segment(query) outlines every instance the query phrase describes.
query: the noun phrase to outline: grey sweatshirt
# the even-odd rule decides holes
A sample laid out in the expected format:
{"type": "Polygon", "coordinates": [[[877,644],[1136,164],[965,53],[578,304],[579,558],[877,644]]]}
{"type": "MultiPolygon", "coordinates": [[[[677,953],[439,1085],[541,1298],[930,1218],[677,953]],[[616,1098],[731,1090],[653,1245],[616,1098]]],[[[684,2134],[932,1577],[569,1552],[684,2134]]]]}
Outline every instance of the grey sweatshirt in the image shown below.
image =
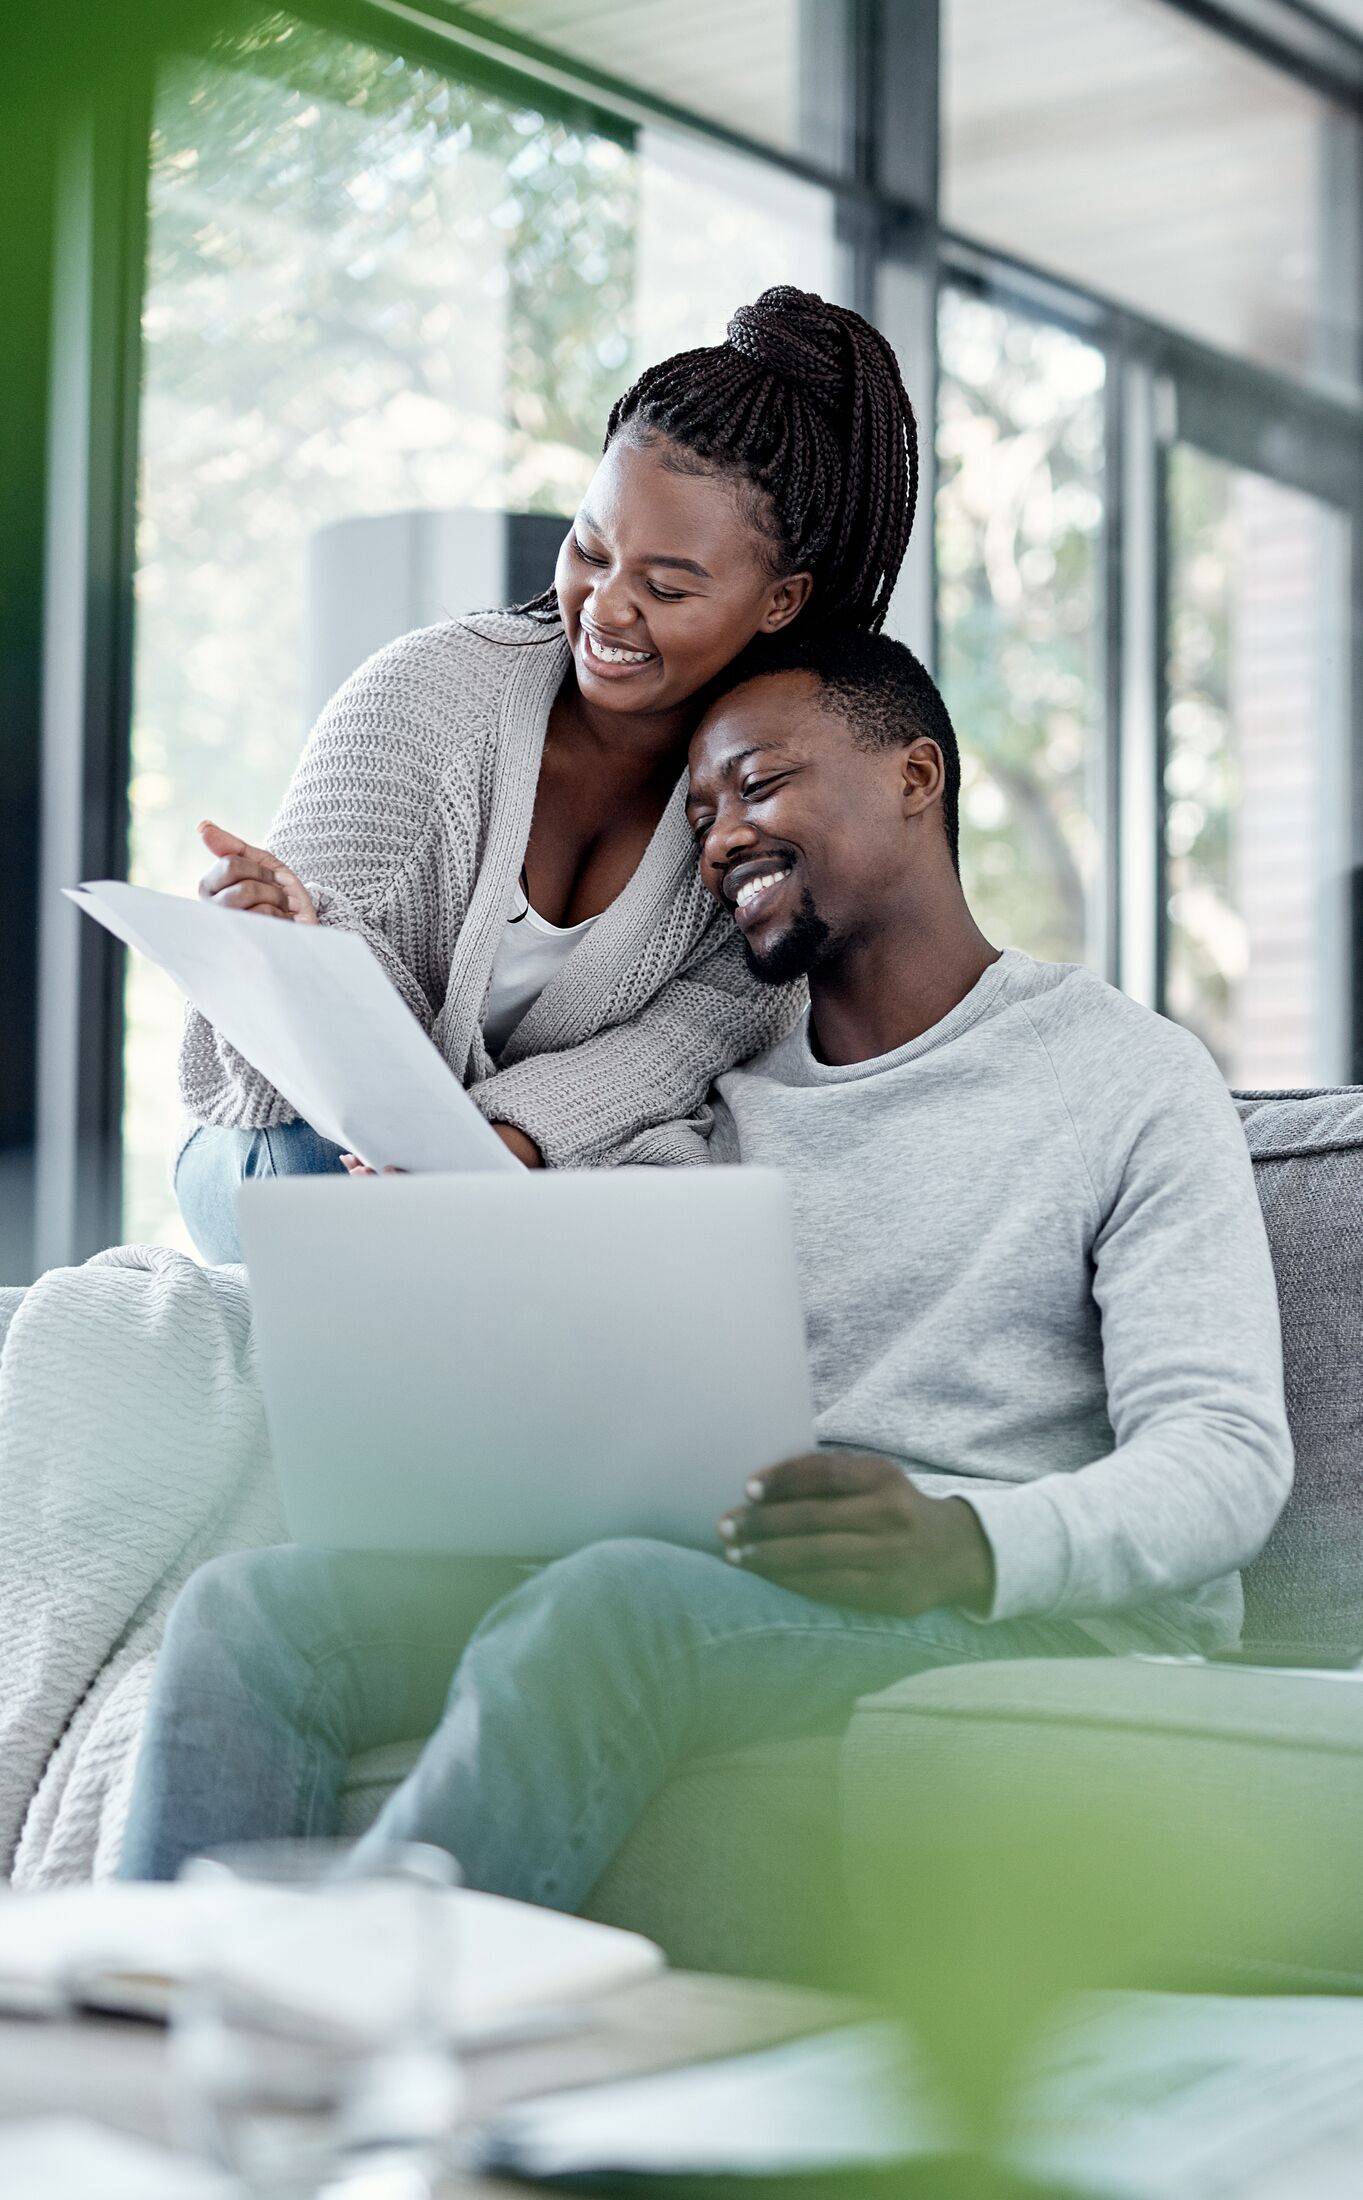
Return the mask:
{"type": "MultiPolygon", "coordinates": [[[[781,1168],[792,1192],[820,1442],[883,1452],[901,1460],[927,1494],[959,1494],[972,1503],[993,1551],[997,1586],[990,1619],[1156,1608],[1209,1648],[1235,1639],[1243,1612],[1236,1569],[1259,1551],[1287,1496],[1292,1473],[1274,1279],[1246,1146],[1233,1103],[1201,1042],[1076,967],[1042,964],[1010,948],[941,1023],[892,1054],[846,1067],[827,1067],[810,1052],[807,1017],[764,1055],[719,1079],[712,1158],[781,1168]]],[[[1099,1619],[1091,1630],[1116,1649],[1130,1641],[1099,1619]]]]}

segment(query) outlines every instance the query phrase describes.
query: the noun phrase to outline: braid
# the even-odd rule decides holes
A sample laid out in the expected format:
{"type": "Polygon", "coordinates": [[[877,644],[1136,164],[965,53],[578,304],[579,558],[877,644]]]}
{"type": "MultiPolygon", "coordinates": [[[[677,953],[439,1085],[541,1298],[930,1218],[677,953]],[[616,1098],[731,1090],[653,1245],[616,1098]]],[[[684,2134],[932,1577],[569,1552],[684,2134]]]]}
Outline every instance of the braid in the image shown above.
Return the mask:
{"type": "MultiPolygon", "coordinates": [[[[909,540],[917,500],[919,472],[916,422],[893,350],[884,337],[857,313],[788,286],[777,286],[733,314],[724,343],[676,354],[645,371],[618,399],[609,417],[604,447],[626,429],[644,441],[664,440],[673,447],[663,462],[678,471],[718,472],[731,476],[748,491],[749,518],[770,543],[773,574],[810,571],[814,590],[800,623],[880,630],[909,540]]],[[[557,611],[553,589],[522,608],[550,618],[557,611]]]]}
{"type": "Polygon", "coordinates": [[[892,347],[861,315],[784,285],[735,312],[724,343],[675,355],[644,372],[618,400],[610,416],[605,444],[630,425],[672,443],[706,467],[733,474],[755,491],[752,516],[772,542],[777,571],[810,570],[815,584],[806,618],[876,631],[882,625],[910,534],[917,497],[918,453],[915,420],[892,347]]]}

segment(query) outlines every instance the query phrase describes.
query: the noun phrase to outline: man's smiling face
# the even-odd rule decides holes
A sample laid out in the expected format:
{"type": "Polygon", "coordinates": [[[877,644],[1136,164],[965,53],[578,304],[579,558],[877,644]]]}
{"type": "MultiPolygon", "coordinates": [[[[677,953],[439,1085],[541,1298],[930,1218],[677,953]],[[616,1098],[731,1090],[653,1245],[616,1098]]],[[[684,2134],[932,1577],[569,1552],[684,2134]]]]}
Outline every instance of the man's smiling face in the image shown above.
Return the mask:
{"type": "Polygon", "coordinates": [[[691,743],[688,813],[697,837],[702,881],[733,913],[752,972],[776,984],[825,966],[877,931],[902,888],[908,855],[904,801],[905,748],[862,746],[813,673],[797,670],[762,676],[730,691],[709,709],[691,743]]]}

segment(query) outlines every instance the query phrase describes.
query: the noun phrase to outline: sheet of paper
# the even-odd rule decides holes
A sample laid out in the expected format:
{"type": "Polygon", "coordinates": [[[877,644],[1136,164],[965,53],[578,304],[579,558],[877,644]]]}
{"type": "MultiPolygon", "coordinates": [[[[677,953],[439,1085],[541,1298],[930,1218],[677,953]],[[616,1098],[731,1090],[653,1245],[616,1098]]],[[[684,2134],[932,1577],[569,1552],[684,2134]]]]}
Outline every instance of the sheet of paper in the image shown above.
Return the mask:
{"type": "Polygon", "coordinates": [[[909,2070],[901,2036],[891,2025],[868,2023],[797,2040],[765,2051],[612,2084],[576,2089],[507,2109],[470,2139],[470,2166],[477,2170],[543,2177],[612,2173],[791,2175],[909,2159],[951,2145],[951,2131],[930,2096],[909,2070]]]}
{"type": "Polygon", "coordinates": [[[164,969],[221,1034],[323,1135],[377,1168],[393,1166],[412,1171],[514,1170],[520,1167],[463,1089],[358,936],[338,929],[279,922],[111,880],[67,890],[71,899],[112,933],[164,969]]]}
{"type": "Polygon", "coordinates": [[[1345,1997],[1246,1997],[1113,1992],[1082,1997],[1067,2006],[1038,2048],[1024,2092],[1013,2163],[1036,2178],[1070,2183],[1102,2200],[1287,2200],[1336,2200],[1340,2163],[1352,2159],[1355,2192],[1363,2190],[1363,2004],[1345,1997]]]}
{"type": "MultiPolygon", "coordinates": [[[[1241,1997],[1109,1993],[1076,1998],[1057,2013],[1030,2061],[1028,2077],[1005,2118],[1004,2160],[1034,2179],[1103,2200],[1349,2200],[1363,2189],[1363,2006],[1344,1998],[1241,1997]]],[[[907,2160],[961,2143],[946,2105],[932,2092],[927,2065],[889,2024],[865,2024],[806,2038],[775,2049],[652,2076],[546,2096],[505,2109],[471,2136],[472,2167],[541,2177],[611,2173],[785,2175],[907,2160]]]]}

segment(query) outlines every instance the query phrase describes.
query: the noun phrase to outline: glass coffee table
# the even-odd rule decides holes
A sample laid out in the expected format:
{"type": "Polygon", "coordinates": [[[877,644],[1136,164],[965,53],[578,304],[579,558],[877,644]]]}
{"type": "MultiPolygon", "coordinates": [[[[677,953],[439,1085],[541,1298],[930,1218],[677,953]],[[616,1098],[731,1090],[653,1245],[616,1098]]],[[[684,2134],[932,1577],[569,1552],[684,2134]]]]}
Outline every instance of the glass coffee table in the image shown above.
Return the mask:
{"type": "MultiPolygon", "coordinates": [[[[791,1986],[682,1972],[667,1972],[592,2001],[579,2029],[480,2049],[465,2057],[469,2118],[478,2119],[519,2100],[748,2052],[861,2019],[867,2012],[853,2001],[791,1986]]],[[[175,2120],[164,2028],[135,2020],[90,2016],[58,2021],[0,2017],[0,2122],[17,2117],[79,2116],[127,2134],[168,2145],[174,2142],[175,2120]]],[[[440,2188],[451,2200],[508,2191],[507,2182],[459,2175],[440,2188]]]]}

